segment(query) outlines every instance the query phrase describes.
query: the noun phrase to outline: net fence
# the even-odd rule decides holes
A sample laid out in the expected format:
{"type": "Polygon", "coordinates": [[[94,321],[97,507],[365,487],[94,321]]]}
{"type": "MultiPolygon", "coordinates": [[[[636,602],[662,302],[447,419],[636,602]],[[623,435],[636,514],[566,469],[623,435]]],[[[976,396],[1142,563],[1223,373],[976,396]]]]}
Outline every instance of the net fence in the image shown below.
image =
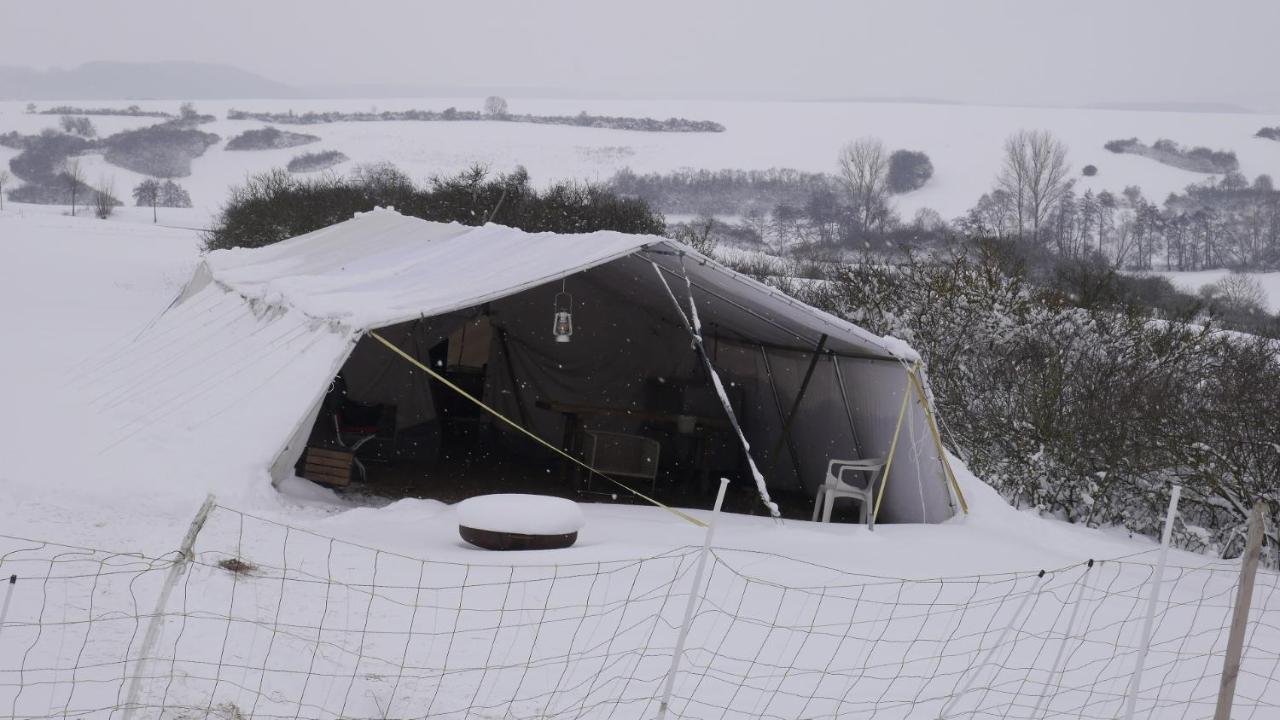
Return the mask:
{"type": "MultiPolygon", "coordinates": [[[[6,605],[0,630],[0,718],[655,718],[701,550],[692,546],[645,558],[564,564],[466,564],[414,558],[313,533],[218,506],[201,532],[188,562],[180,553],[151,557],[0,536],[0,577],[6,605]],[[172,575],[172,594],[158,604],[172,575]]],[[[674,685],[670,718],[1120,718],[1137,658],[1156,561],[1152,553],[1026,572],[925,579],[876,578],[764,552],[712,549],[674,685]]],[[[1213,717],[1239,572],[1236,562],[1207,561],[1194,566],[1170,566],[1164,576],[1136,717],[1186,720],[1213,717]]],[[[1236,720],[1280,717],[1280,581],[1264,570],[1255,585],[1235,706],[1236,720]]]]}

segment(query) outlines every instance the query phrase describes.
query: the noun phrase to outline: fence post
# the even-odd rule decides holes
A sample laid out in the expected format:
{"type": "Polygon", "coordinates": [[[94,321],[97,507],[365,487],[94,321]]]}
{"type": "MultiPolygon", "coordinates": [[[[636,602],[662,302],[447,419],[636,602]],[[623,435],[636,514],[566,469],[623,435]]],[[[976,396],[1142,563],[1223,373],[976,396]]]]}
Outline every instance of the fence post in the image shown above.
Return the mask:
{"type": "Polygon", "coordinates": [[[16,574],[12,574],[8,579],[4,602],[0,607],[0,632],[2,634],[10,604],[11,598],[18,578],[16,574]]]}
{"type": "Polygon", "coordinates": [[[1126,703],[1124,719],[1131,720],[1134,716],[1146,660],[1150,644],[1152,631],[1166,565],[1174,522],[1180,497],[1181,487],[1174,484],[1172,491],[1163,531],[1157,566],[1151,585],[1138,653],[1126,703]]]}
{"type": "Polygon", "coordinates": [[[939,720],[945,719],[959,702],[971,689],[979,674],[983,672],[990,663],[995,654],[1003,645],[1016,626],[1021,626],[1030,616],[1023,617],[1023,612],[1034,596],[1038,595],[1041,589],[1041,585],[1047,573],[1042,568],[1037,575],[1033,586],[1023,597],[1009,621],[1001,631],[996,640],[982,655],[976,667],[971,671],[967,671],[963,678],[963,684],[955,691],[939,712],[939,720]]]}
{"type": "Polygon", "coordinates": [[[665,720],[688,634],[697,603],[702,594],[702,584],[707,560],[709,556],[717,519],[720,512],[729,480],[722,477],[714,506],[712,517],[708,523],[704,537],[704,543],[698,560],[692,585],[688,593],[685,611],[668,673],[666,678],[663,696],[657,716],[658,720],[665,720]]]}
{"type": "Polygon", "coordinates": [[[215,497],[211,493],[206,498],[193,519],[179,549],[179,558],[171,565],[155,607],[149,621],[142,645],[136,658],[123,712],[123,720],[132,720],[137,711],[146,667],[160,639],[160,634],[164,621],[164,614],[170,597],[179,577],[184,574],[193,557],[193,550],[196,539],[216,503],[215,497]]]}
{"type": "Polygon", "coordinates": [[[1260,501],[1254,505],[1251,513],[1245,550],[1242,559],[1241,572],[1231,625],[1214,720],[1230,720],[1232,707],[1240,666],[1244,640],[1256,574],[1260,559],[1263,535],[1264,515],[1264,504],[1260,501]]]}

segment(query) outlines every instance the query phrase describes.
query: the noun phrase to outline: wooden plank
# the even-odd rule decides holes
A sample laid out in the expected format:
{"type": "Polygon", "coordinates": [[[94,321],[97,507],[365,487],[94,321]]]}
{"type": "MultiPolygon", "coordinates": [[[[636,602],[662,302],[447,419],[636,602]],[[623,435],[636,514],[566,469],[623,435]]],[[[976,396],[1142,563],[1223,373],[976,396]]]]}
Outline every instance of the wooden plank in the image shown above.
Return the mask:
{"type": "Polygon", "coordinates": [[[1246,545],[1242,561],[1241,572],[1225,657],[1223,670],[1214,718],[1218,720],[1230,720],[1232,707],[1240,668],[1243,645],[1256,575],[1261,555],[1264,519],[1264,504],[1260,501],[1254,505],[1250,517],[1246,545]]]}
{"type": "Polygon", "coordinates": [[[307,452],[308,458],[322,458],[338,460],[343,460],[350,462],[352,458],[352,453],[345,451],[338,451],[314,447],[308,447],[307,452]]]}
{"type": "Polygon", "coordinates": [[[309,473],[304,476],[309,480],[321,484],[336,486],[347,486],[350,482],[350,475],[332,475],[313,473],[309,473]]]}
{"type": "Polygon", "coordinates": [[[344,486],[349,485],[354,456],[349,452],[318,447],[307,447],[304,462],[303,477],[317,483],[333,486],[344,486]]]}
{"type": "Polygon", "coordinates": [[[317,456],[318,457],[309,457],[305,460],[307,465],[311,465],[331,467],[339,469],[349,469],[353,463],[351,456],[344,458],[333,458],[317,456]]]}
{"type": "Polygon", "coordinates": [[[304,469],[304,473],[308,476],[321,476],[350,477],[350,468],[336,468],[324,466],[308,465],[304,469]]]}

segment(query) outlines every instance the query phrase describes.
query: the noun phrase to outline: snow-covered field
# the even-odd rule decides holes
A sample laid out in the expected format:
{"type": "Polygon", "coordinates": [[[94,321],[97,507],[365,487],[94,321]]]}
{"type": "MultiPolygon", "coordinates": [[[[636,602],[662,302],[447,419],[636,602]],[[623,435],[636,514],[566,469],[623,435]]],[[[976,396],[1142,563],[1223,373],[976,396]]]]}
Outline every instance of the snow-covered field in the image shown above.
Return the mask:
{"type": "MultiPolygon", "coordinates": [[[[1164,271],[1155,271],[1151,274],[1159,275],[1167,278],[1180,290],[1191,293],[1197,293],[1206,286],[1214,284],[1231,274],[1229,270],[1223,269],[1188,272],[1164,271]]],[[[1247,273],[1256,280],[1266,297],[1266,308],[1273,313],[1280,313],[1280,271],[1269,273],[1247,273]]]]}
{"type": "MultiPolygon", "coordinates": [[[[835,173],[837,152],[843,144],[864,135],[878,136],[891,148],[922,150],[931,157],[936,174],[923,189],[895,198],[900,213],[908,219],[919,207],[932,207],[948,219],[962,215],[991,184],[998,170],[1003,139],[1018,129],[1049,129],[1068,145],[1080,192],[1140,185],[1148,198],[1159,199],[1207,176],[1169,167],[1142,157],[1109,153],[1102,146],[1108,140],[1135,136],[1147,142],[1166,137],[1184,145],[1236,151],[1245,176],[1280,173],[1280,143],[1252,137],[1260,127],[1280,125],[1280,116],[1264,115],[845,102],[754,102],[512,99],[511,112],[574,115],[583,109],[594,114],[705,119],[723,123],[726,132],[707,134],[653,133],[495,122],[394,122],[321,124],[291,129],[321,136],[321,141],[301,148],[250,152],[223,151],[227,139],[263,123],[225,120],[227,109],[280,112],[480,108],[480,97],[388,100],[259,100],[199,102],[197,108],[220,119],[201,127],[224,138],[193,164],[193,176],[183,181],[197,206],[212,211],[224,200],[228,186],[242,182],[246,174],[283,165],[297,153],[335,149],[348,155],[352,163],[390,160],[420,180],[480,162],[500,171],[524,164],[538,183],[570,178],[605,180],[623,166],[640,172],[667,171],[683,167],[761,169],[778,166],[835,173]],[[1086,163],[1098,166],[1097,177],[1078,176],[1086,163]]],[[[0,103],[0,132],[33,133],[57,123],[57,117],[25,113],[25,102],[0,103]]],[[[142,176],[104,163],[99,156],[83,163],[89,181],[113,177],[118,193],[125,193],[142,176]]],[[[150,118],[94,117],[100,135],[157,122],[150,118]]],[[[176,111],[178,102],[138,102],[145,108],[176,111]]],[[[67,101],[70,105],[94,106],[135,104],[67,101]]],[[[0,163],[15,153],[0,147],[0,163]]]]}
{"type": "MultiPolygon", "coordinates": [[[[653,717],[702,531],[657,508],[587,504],[579,542],[571,549],[496,556],[461,543],[451,507],[420,499],[364,508],[295,478],[278,493],[261,478],[228,475],[216,491],[220,505],[198,538],[195,563],[181,579],[146,667],[124,661],[139,654],[164,573],[206,489],[179,470],[149,471],[144,459],[126,475],[95,452],[97,386],[83,380],[108,349],[130,339],[172,300],[196,264],[198,241],[193,230],[150,226],[148,213],[129,208],[110,221],[66,217],[61,208],[9,207],[0,215],[0,301],[7,309],[0,375],[8,380],[0,423],[0,576],[20,575],[0,638],[0,717],[115,717],[127,698],[122,676],[142,672],[143,717],[233,717],[232,706],[254,717],[653,717]],[[242,575],[217,564],[238,557],[257,565],[242,575]]],[[[709,583],[695,621],[672,712],[681,717],[937,717],[944,708],[961,717],[1115,717],[1136,652],[1154,544],[1116,531],[1091,530],[1013,510],[976,478],[961,476],[973,512],[942,525],[865,528],[728,515],[721,518],[709,583]]],[[[1159,620],[1139,717],[1198,718],[1212,715],[1236,565],[1174,551],[1167,604],[1159,620]]],[[[1280,707],[1280,584],[1272,573],[1260,577],[1236,718],[1272,718],[1280,707]]],[[[675,113],[733,122],[714,113],[672,109],[675,113]]],[[[416,133],[468,131],[424,124],[416,133]]],[[[687,142],[687,138],[644,137],[643,143],[687,142]]],[[[200,478],[216,477],[218,468],[199,468],[200,478]]]]}

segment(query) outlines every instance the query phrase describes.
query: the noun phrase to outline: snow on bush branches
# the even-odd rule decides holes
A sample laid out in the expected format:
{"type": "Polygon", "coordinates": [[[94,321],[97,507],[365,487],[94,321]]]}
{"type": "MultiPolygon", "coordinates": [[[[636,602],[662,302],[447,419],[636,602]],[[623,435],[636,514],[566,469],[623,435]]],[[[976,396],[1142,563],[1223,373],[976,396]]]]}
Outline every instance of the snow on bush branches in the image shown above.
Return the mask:
{"type": "MultiPolygon", "coordinates": [[[[1157,535],[1172,483],[1184,485],[1180,542],[1191,548],[1229,554],[1239,551],[1239,536],[1252,502],[1265,499],[1272,517],[1271,543],[1280,517],[1280,402],[1280,358],[1275,341],[1220,331],[1206,324],[1162,319],[1119,301],[1080,303],[1067,293],[1036,282],[996,244],[978,244],[927,257],[910,256],[895,266],[876,258],[829,268],[827,282],[796,284],[787,290],[873,331],[905,339],[925,356],[948,440],[975,471],[1015,504],[1094,526],[1119,525],[1146,535],[1157,535]]],[[[1097,282],[1116,281],[1113,273],[1098,270],[1097,282]]]]}

